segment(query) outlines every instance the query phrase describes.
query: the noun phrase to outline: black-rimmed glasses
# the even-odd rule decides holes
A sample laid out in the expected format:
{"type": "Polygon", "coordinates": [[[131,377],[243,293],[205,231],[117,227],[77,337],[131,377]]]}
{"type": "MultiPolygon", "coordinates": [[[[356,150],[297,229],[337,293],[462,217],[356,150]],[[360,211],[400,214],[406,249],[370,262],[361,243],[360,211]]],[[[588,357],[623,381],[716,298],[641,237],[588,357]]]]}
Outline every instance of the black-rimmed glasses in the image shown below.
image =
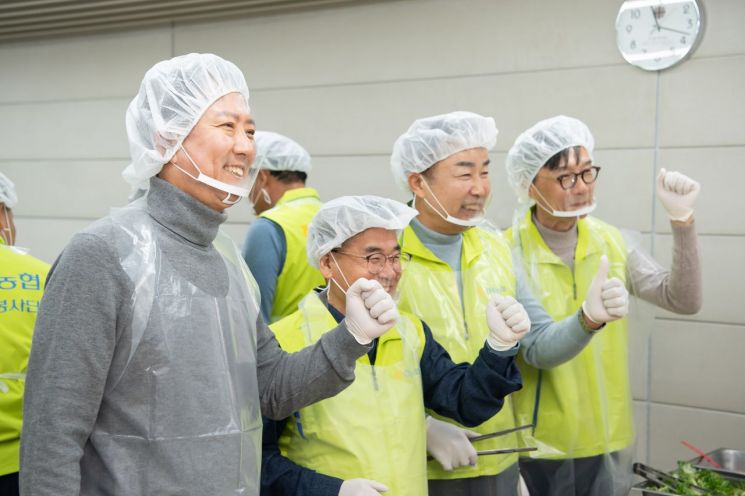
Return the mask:
{"type": "MultiPolygon", "coordinates": [[[[572,173],[561,175],[555,178],[564,190],[571,190],[575,185],[579,176],[585,184],[589,185],[595,182],[601,168],[600,166],[593,166],[578,173],[572,173]]],[[[552,179],[550,177],[542,176],[548,179],[552,179]]]]}

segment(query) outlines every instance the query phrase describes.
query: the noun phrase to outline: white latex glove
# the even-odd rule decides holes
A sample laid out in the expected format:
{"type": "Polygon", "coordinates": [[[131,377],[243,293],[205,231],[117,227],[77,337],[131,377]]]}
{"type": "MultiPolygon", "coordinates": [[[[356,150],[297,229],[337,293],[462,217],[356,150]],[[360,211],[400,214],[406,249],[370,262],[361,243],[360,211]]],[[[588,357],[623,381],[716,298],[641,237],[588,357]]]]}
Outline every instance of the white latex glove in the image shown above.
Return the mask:
{"type": "Polygon", "coordinates": [[[373,480],[363,479],[353,479],[345,481],[342,484],[338,496],[376,496],[389,490],[389,488],[383,484],[373,480]]]}
{"type": "Polygon", "coordinates": [[[346,295],[346,314],[345,319],[347,328],[360,344],[368,344],[394,326],[399,316],[396,305],[393,299],[383,288],[378,281],[360,278],[348,288],[346,295]]]}
{"type": "Polygon", "coordinates": [[[628,313],[629,295],[627,290],[622,282],[616,277],[608,279],[609,263],[607,258],[604,254],[601,258],[598,270],[588,290],[586,298],[582,305],[582,309],[586,317],[597,324],[609,322],[622,318],[628,313]]]}
{"type": "Polygon", "coordinates": [[[459,467],[468,465],[475,466],[477,462],[477,453],[469,438],[480,436],[479,433],[461,428],[455,425],[429,417],[427,417],[427,452],[440,463],[444,470],[449,471],[459,467]]]}
{"type": "Polygon", "coordinates": [[[678,172],[667,172],[664,168],[661,169],[656,181],[657,195],[671,220],[678,221],[685,221],[689,219],[693,213],[693,206],[700,191],[700,184],[694,180],[678,172]]]}
{"type": "Polygon", "coordinates": [[[528,315],[522,304],[518,302],[511,296],[506,296],[496,295],[491,297],[487,305],[487,321],[490,332],[487,337],[487,341],[490,347],[497,351],[503,351],[514,347],[517,342],[524,337],[530,329],[531,323],[528,315]]]}

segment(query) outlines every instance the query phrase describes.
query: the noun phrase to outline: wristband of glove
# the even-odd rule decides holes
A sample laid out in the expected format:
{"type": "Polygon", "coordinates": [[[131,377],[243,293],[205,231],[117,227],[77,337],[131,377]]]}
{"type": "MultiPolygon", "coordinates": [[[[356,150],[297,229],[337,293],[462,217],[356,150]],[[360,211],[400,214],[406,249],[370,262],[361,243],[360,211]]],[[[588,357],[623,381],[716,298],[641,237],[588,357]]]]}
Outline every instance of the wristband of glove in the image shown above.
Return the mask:
{"type": "Polygon", "coordinates": [[[581,306],[577,313],[577,317],[581,327],[585,332],[591,335],[595,334],[606,326],[606,323],[602,323],[601,327],[594,329],[588,326],[583,317],[583,310],[581,306]]]}

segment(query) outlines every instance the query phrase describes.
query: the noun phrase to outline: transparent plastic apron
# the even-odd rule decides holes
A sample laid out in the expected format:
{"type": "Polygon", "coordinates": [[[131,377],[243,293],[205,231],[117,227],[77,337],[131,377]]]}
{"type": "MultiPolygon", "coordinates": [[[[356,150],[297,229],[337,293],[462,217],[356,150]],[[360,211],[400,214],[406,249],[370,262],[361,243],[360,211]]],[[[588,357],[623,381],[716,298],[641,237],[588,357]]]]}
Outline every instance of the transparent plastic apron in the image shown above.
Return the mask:
{"type": "Polygon", "coordinates": [[[121,266],[135,287],[131,302],[132,322],[128,332],[119,336],[98,418],[82,463],[82,494],[171,495],[259,495],[261,418],[256,369],[256,324],[258,301],[255,284],[232,241],[222,234],[212,243],[224,260],[229,280],[228,296],[213,296],[198,288],[172,267],[159,242],[154,222],[142,208],[136,205],[112,213],[112,239],[119,254],[121,266]]]}
{"type": "MultiPolygon", "coordinates": [[[[535,423],[535,432],[520,435],[522,444],[538,446],[538,451],[525,454],[521,461],[521,468],[527,481],[530,472],[550,487],[541,489],[547,496],[571,494],[582,494],[599,496],[626,495],[630,489],[634,436],[628,368],[628,317],[605,325],[579,354],[567,362],[548,370],[539,370],[518,359],[525,388],[513,395],[517,423],[535,423]]],[[[623,239],[616,229],[591,217],[580,220],[574,270],[567,266],[546,245],[529,216],[529,212],[513,232],[519,232],[519,237],[514,238],[532,292],[552,318],[557,321],[577,313],[598,267],[600,258],[605,253],[611,263],[609,275],[626,282],[626,247],[623,239]]]]}
{"type": "MultiPolygon", "coordinates": [[[[411,227],[407,227],[402,234],[402,251],[412,255],[412,260],[406,264],[398,288],[400,308],[420,317],[430,328],[434,337],[448,352],[455,363],[473,363],[483,347],[489,331],[486,319],[486,304],[492,295],[514,296],[516,288],[510,248],[501,234],[484,223],[484,227],[468,229],[463,235],[463,247],[461,257],[461,271],[463,283],[463,299],[459,293],[456,275],[446,263],[440,260],[422,244],[411,227]]],[[[428,479],[460,479],[499,474],[517,462],[517,454],[506,454],[479,458],[477,466],[465,466],[446,472],[435,459],[428,463],[428,479]]],[[[496,415],[478,426],[469,428],[481,434],[487,434],[516,427],[511,402],[507,398],[502,409],[496,415]]],[[[515,433],[479,442],[479,450],[514,448],[518,443],[515,433]]],[[[434,417],[459,426],[454,420],[429,412],[434,417]]]]}
{"type": "MultiPolygon", "coordinates": [[[[302,409],[299,414],[288,422],[285,432],[280,439],[280,448],[283,454],[300,465],[340,479],[366,478],[378,481],[390,487],[385,496],[427,496],[425,417],[419,360],[421,347],[414,323],[406,316],[402,316],[395,327],[380,338],[375,365],[371,365],[366,354],[357,360],[354,383],[337,395],[302,409]]],[[[292,350],[315,343],[323,333],[337,325],[331,314],[315,294],[310,294],[299,304],[302,317],[302,343],[296,342],[292,350]]],[[[286,345],[278,332],[281,346],[286,345]]]]}

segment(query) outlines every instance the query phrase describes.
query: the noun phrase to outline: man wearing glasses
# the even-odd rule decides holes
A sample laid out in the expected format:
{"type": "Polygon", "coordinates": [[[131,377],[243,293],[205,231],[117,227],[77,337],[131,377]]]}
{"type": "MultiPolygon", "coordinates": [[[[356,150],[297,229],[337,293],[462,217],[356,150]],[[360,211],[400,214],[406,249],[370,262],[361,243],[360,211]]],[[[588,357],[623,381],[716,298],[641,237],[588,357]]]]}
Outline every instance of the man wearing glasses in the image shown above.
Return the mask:
{"type": "MultiPolygon", "coordinates": [[[[603,255],[611,262],[603,269],[624,282],[632,293],[660,307],[674,312],[689,314],[697,312],[701,305],[701,275],[692,207],[699,191],[699,184],[680,173],[661,171],[657,179],[657,195],[671,220],[673,237],[672,271],[664,269],[612,226],[588,215],[595,208],[594,191],[600,169],[593,161],[594,139],[586,125],[573,117],[557,116],[540,122],[521,134],[509,151],[506,162],[508,178],[520,201],[509,236],[529,277],[529,284],[551,317],[561,319],[576,312],[588,292],[592,291],[592,277],[604,264],[603,255]]],[[[576,357],[566,360],[550,352],[537,355],[530,352],[530,342],[524,344],[520,367],[525,377],[525,388],[512,397],[517,421],[532,421],[535,425],[534,439],[545,449],[520,459],[520,470],[531,493],[543,495],[626,495],[630,487],[634,437],[628,369],[628,319],[623,317],[594,332],[590,343],[576,342],[576,357]]],[[[570,347],[570,339],[562,339],[570,347]]]]}
{"type": "MultiPolygon", "coordinates": [[[[395,142],[391,159],[392,172],[399,185],[412,196],[417,215],[401,236],[402,252],[412,256],[399,286],[400,308],[419,316],[430,325],[434,336],[456,362],[473,362],[479,354],[480,344],[490,329],[483,310],[494,303],[503,309],[503,314],[511,314],[510,303],[516,300],[529,316],[531,330],[522,343],[532,341],[530,348],[521,344],[522,352],[540,355],[548,350],[566,359],[576,354],[576,343],[586,343],[591,338],[587,330],[625,315],[628,294],[620,281],[598,275],[594,291],[588,293],[586,306],[558,322],[551,319],[532,295],[513,261],[509,244],[499,232],[485,221],[484,215],[490,195],[489,152],[496,144],[497,130],[493,119],[469,112],[452,112],[416,120],[395,142]],[[557,336],[565,336],[569,343],[554,344],[557,336]]],[[[453,469],[439,462],[442,454],[428,465],[429,491],[430,496],[492,495],[516,496],[518,488],[518,459],[515,453],[479,458],[477,465],[453,469]]],[[[473,449],[467,432],[455,423],[433,419],[428,426],[428,449],[432,454],[473,449]]],[[[481,435],[532,423],[515,424],[511,402],[507,402],[499,413],[473,429],[481,435]]],[[[506,449],[518,445],[519,437],[514,433],[479,443],[481,449],[506,449]]]]}
{"type": "MultiPolygon", "coordinates": [[[[286,422],[265,424],[263,458],[262,495],[371,496],[384,492],[394,496],[427,496],[426,427],[425,407],[467,425],[476,425],[491,417],[502,408],[505,396],[520,388],[520,375],[514,363],[519,341],[529,330],[530,324],[521,306],[510,299],[513,304],[509,315],[494,304],[484,308],[483,320],[489,322],[489,330],[472,365],[453,363],[448,354],[433,338],[430,329],[418,317],[402,312],[394,328],[382,338],[373,340],[370,352],[357,361],[355,382],[342,394],[298,411],[286,422]]],[[[321,293],[312,292],[301,301],[296,312],[270,326],[282,348],[291,353],[315,342],[354,309],[347,304],[345,294],[360,293],[373,303],[368,310],[374,316],[385,312],[376,301],[387,301],[395,291],[408,255],[401,253],[398,235],[418,212],[401,203],[375,196],[340,197],[324,205],[309,225],[307,247],[309,262],[319,269],[329,284],[321,293]]],[[[449,458],[448,467],[476,464],[476,450],[461,449],[449,458]]]]}

